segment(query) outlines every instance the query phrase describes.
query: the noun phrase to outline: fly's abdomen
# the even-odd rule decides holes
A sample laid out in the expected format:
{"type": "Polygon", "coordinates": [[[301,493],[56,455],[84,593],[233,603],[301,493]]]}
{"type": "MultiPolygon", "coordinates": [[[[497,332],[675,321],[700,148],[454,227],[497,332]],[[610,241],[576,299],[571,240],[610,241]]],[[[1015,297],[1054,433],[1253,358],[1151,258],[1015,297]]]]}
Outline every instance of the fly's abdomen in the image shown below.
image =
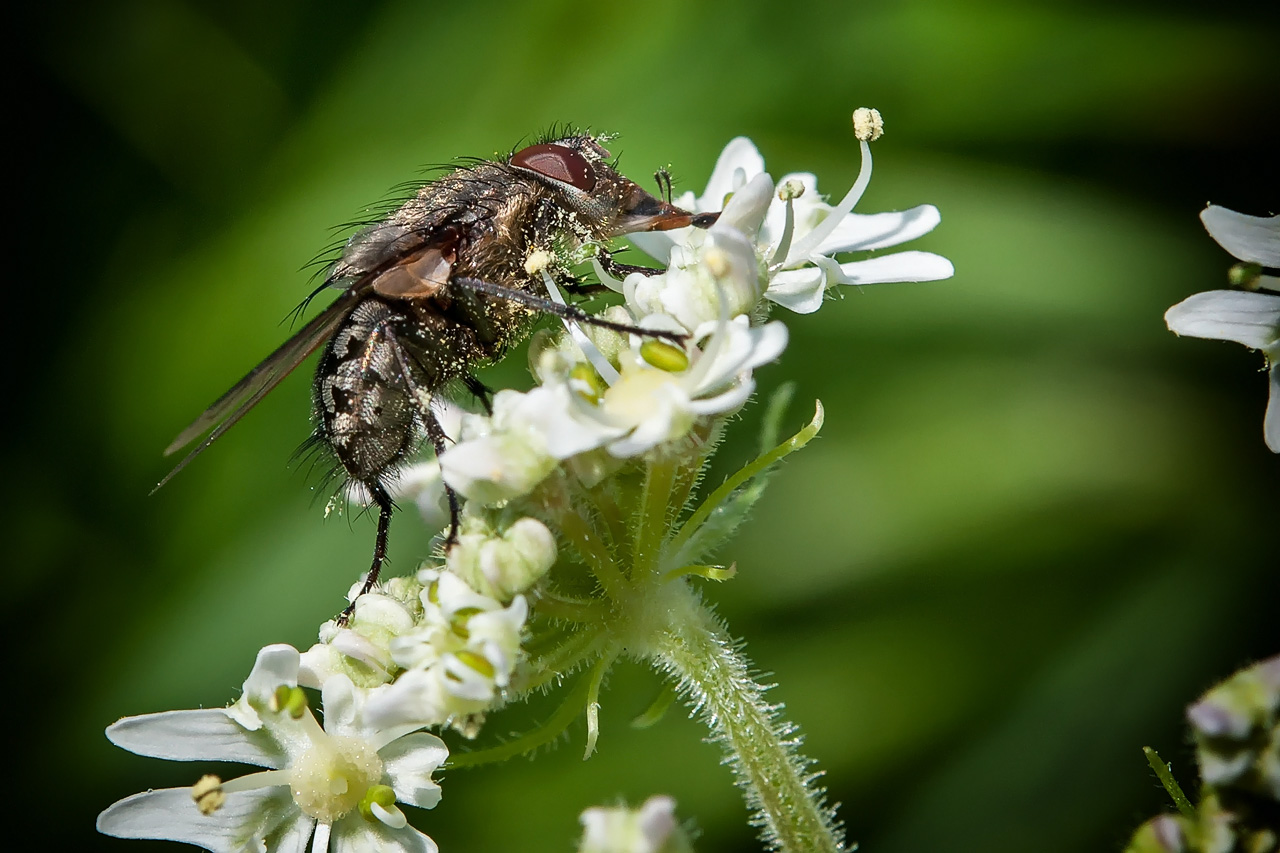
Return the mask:
{"type": "Polygon", "coordinates": [[[385,302],[369,298],[356,307],[331,340],[320,361],[313,390],[319,437],[330,447],[350,478],[366,484],[380,481],[385,473],[416,446],[420,429],[415,406],[401,368],[392,331],[399,317],[385,302]]]}

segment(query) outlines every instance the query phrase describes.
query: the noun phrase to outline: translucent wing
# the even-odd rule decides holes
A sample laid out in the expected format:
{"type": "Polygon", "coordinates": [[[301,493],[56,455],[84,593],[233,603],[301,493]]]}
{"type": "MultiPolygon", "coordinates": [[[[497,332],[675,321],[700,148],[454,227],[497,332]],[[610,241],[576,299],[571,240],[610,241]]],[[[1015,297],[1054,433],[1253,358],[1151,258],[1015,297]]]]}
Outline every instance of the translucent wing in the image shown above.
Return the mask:
{"type": "Polygon", "coordinates": [[[251,371],[216,401],[166,448],[165,456],[175,453],[212,427],[212,432],[158,483],[153,492],[162,487],[239,420],[314,351],[334,334],[337,328],[359,301],[360,296],[353,290],[348,290],[251,371]]]}

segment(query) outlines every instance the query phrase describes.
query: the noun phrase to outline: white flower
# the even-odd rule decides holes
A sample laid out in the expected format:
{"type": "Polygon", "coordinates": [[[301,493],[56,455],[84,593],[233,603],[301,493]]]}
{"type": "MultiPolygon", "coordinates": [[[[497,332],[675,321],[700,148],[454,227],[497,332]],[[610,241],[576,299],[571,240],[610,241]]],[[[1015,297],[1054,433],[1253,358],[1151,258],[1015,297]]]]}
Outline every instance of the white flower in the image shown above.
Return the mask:
{"type": "MultiPolygon", "coordinates": [[[[1280,453],[1280,294],[1234,290],[1216,290],[1196,294],[1171,307],[1164,316],[1169,329],[1177,334],[1212,339],[1233,341],[1263,352],[1270,366],[1269,376],[1270,394],[1264,421],[1264,435],[1267,445],[1273,452],[1280,453]]],[[[1262,217],[1247,216],[1218,206],[1209,206],[1201,214],[1202,221],[1212,237],[1225,249],[1240,260],[1263,267],[1280,268],[1280,216],[1262,217]]],[[[1280,291],[1280,279],[1255,272],[1249,281],[1253,286],[1280,291]]]]}
{"type": "Polygon", "coordinates": [[[467,732],[469,719],[490,709],[499,701],[518,660],[523,629],[528,616],[528,602],[519,594],[506,606],[471,589],[460,577],[448,572],[425,568],[419,574],[424,586],[422,594],[423,618],[415,628],[392,640],[389,648],[397,665],[403,669],[392,683],[371,690],[366,712],[368,719],[380,726],[451,724],[467,732]]]}
{"type": "Polygon", "coordinates": [[[637,810],[624,807],[593,807],[585,810],[580,817],[584,832],[578,853],[669,853],[689,849],[684,834],[680,832],[674,816],[675,801],[669,796],[652,796],[637,810]]]}
{"type": "MultiPolygon", "coordinates": [[[[694,331],[694,340],[706,340],[701,348],[692,347],[692,358],[682,364],[679,358],[672,364],[662,362],[657,356],[675,348],[656,342],[639,342],[622,362],[621,379],[606,390],[595,405],[579,398],[574,401],[577,412],[594,419],[605,431],[619,434],[604,445],[613,456],[634,457],[664,442],[676,440],[687,434],[698,418],[731,412],[741,407],[756,387],[751,370],[778,357],[787,344],[787,328],[777,321],[753,328],[742,314],[731,321],[720,320],[704,323],[694,331]]],[[[645,319],[651,321],[662,315],[652,315],[645,319]]]]}
{"type": "Polygon", "coordinates": [[[688,265],[695,264],[706,243],[713,243],[726,250],[730,242],[721,232],[735,230],[752,244],[762,280],[758,289],[765,298],[799,313],[810,313],[820,308],[825,290],[836,285],[946,279],[955,273],[949,260],[931,253],[912,251],[842,263],[831,257],[835,254],[883,249],[909,241],[930,232],[941,219],[936,207],[926,204],[906,211],[866,215],[851,213],[870,179],[872,161],[868,144],[861,140],[862,168],[854,185],[838,205],[829,205],[818,192],[816,179],[811,173],[789,173],[775,187],[754,144],[740,136],[724,148],[702,197],[687,193],[675,202],[698,213],[724,209],[719,221],[706,232],[690,229],[628,235],[643,251],[669,264],[669,271],[657,281],[636,282],[628,293],[630,305],[643,314],[661,308],[689,325],[687,304],[699,300],[699,288],[689,289],[688,265]]]}
{"type": "Polygon", "coordinates": [[[125,718],[106,729],[110,741],[135,753],[174,760],[229,761],[271,768],[226,782],[208,776],[195,787],[146,791],[115,803],[98,817],[97,830],[116,837],[181,841],[220,853],[255,851],[306,851],[309,840],[311,852],[373,850],[436,853],[436,844],[409,825],[396,802],[432,809],[442,794],[430,775],[449,755],[440,739],[409,727],[381,728],[366,723],[360,694],[345,676],[336,675],[323,684],[324,728],[316,721],[297,685],[298,652],[287,646],[269,646],[261,651],[242,698],[233,709],[175,711],[125,718]],[[257,728],[241,725],[250,709],[257,728]]]}
{"type": "Polygon", "coordinates": [[[300,656],[299,682],[304,686],[320,688],[331,675],[343,674],[359,687],[368,688],[390,681],[395,667],[390,650],[391,640],[414,628],[418,615],[417,598],[422,588],[414,578],[392,578],[375,590],[362,595],[363,579],[356,582],[348,592],[348,600],[353,601],[353,610],[346,624],[331,620],[321,626],[318,642],[300,656]]]}

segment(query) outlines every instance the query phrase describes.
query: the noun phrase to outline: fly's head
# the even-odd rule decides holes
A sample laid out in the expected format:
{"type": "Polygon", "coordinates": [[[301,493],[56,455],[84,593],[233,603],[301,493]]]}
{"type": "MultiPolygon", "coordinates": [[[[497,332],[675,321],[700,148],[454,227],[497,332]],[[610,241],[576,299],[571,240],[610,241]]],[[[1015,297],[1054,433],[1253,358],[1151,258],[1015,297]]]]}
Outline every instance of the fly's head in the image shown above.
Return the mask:
{"type": "Polygon", "coordinates": [[[527,147],[514,153],[509,160],[511,166],[532,177],[550,190],[561,204],[587,230],[583,237],[601,241],[632,232],[666,230],[688,226],[709,227],[715,220],[715,214],[693,214],[652,195],[608,164],[610,154],[594,136],[576,135],[527,147]]]}

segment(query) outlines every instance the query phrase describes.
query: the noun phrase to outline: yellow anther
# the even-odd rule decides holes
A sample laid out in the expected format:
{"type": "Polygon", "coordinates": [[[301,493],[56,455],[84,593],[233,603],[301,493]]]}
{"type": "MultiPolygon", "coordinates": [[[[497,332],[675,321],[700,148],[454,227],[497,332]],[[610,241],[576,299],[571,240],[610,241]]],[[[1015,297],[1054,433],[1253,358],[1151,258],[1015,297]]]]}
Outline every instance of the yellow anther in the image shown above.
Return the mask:
{"type": "Polygon", "coordinates": [[[199,811],[204,815],[209,816],[218,811],[225,802],[226,796],[222,789],[222,780],[217,776],[210,773],[201,777],[191,789],[191,796],[199,811]]]}
{"type": "Polygon", "coordinates": [[[876,109],[862,107],[855,110],[852,118],[856,138],[862,141],[870,142],[879,139],[883,134],[883,120],[880,113],[876,109]]]}

